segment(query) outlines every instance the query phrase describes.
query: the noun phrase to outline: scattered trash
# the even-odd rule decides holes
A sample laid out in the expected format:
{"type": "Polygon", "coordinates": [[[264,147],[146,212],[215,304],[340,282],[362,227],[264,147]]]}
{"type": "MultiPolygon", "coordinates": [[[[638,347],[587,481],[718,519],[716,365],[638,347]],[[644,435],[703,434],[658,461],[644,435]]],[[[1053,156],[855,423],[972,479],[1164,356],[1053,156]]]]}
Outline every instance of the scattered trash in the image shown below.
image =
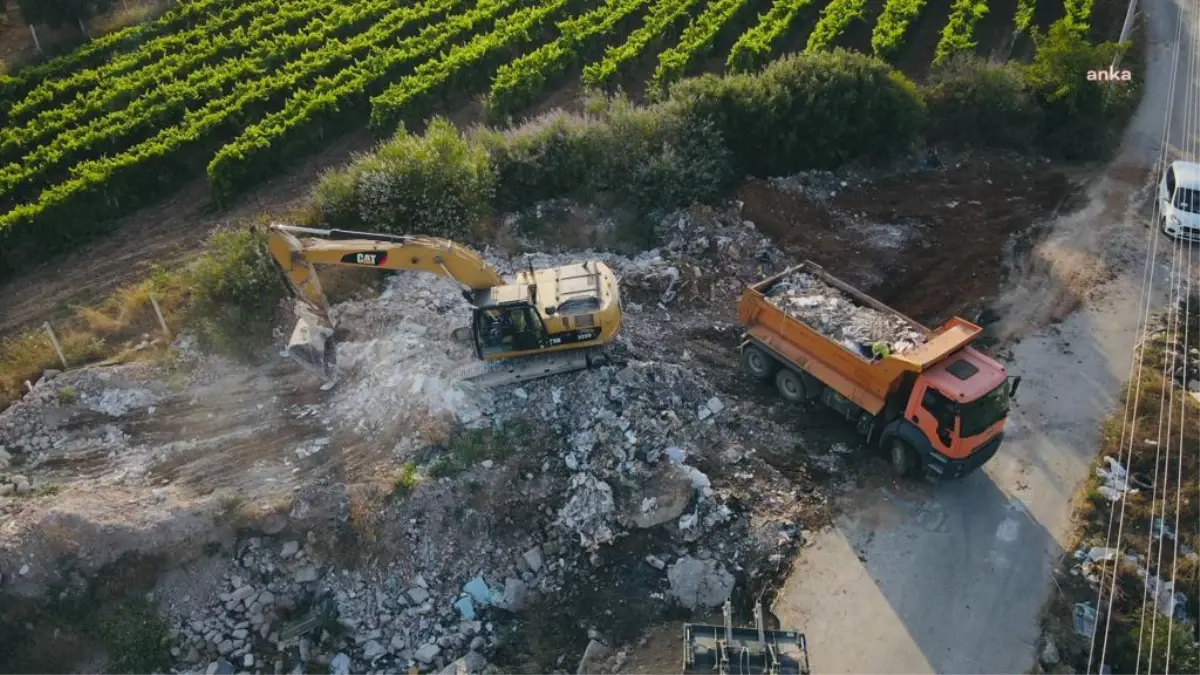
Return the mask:
{"type": "Polygon", "coordinates": [[[1097,611],[1093,604],[1089,601],[1075,604],[1073,615],[1074,631],[1081,636],[1090,638],[1094,634],[1098,615],[1097,611]]]}
{"type": "Polygon", "coordinates": [[[1095,474],[1104,480],[1105,484],[1099,487],[1098,491],[1111,503],[1117,501],[1125,494],[1137,494],[1139,490],[1130,488],[1127,471],[1118,461],[1107,455],[1104,459],[1108,465],[1108,470],[1098,467],[1095,474]]]}

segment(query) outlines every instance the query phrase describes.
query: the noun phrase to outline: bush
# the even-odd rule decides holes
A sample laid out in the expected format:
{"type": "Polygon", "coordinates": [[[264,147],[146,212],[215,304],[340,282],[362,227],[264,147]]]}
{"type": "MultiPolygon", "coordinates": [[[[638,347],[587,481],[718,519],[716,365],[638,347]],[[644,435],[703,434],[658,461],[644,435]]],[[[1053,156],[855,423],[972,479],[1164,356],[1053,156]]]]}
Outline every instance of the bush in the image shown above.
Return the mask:
{"type": "Polygon", "coordinates": [[[1087,71],[1105,69],[1129,46],[1112,43],[1090,44],[1086,32],[1068,20],[1061,20],[1054,23],[1048,32],[1034,31],[1034,40],[1037,47],[1034,60],[1025,70],[1026,82],[1044,113],[1045,123],[1039,141],[1046,152],[1070,159],[1086,159],[1101,157],[1112,144],[1112,137],[1136,106],[1138,91],[1136,82],[1118,83],[1110,87],[1087,79],[1087,71]]]}
{"type": "Polygon", "coordinates": [[[1019,68],[1011,65],[994,66],[975,56],[959,55],[935,70],[922,92],[929,108],[927,136],[933,142],[950,142],[1026,150],[1032,147],[1042,123],[1041,110],[1025,83],[1023,74],[1019,68]]]}
{"type": "Polygon", "coordinates": [[[402,234],[417,233],[460,239],[469,236],[473,224],[489,212],[495,193],[495,175],[486,150],[466,141],[451,123],[441,118],[434,118],[422,136],[402,130],[375,153],[356,162],[347,171],[331,173],[317,186],[315,196],[325,222],[332,226],[402,234]]]}
{"type": "Polygon", "coordinates": [[[194,330],[202,346],[245,359],[255,354],[259,346],[269,341],[274,326],[279,302],[289,291],[267,248],[267,235],[264,228],[255,226],[248,229],[218,232],[212,236],[208,250],[186,274],[191,291],[190,303],[184,313],[184,325],[194,330]]]}
{"type": "Polygon", "coordinates": [[[719,131],[707,119],[700,118],[684,107],[670,103],[638,108],[622,97],[599,97],[590,99],[586,116],[555,112],[509,132],[477,131],[474,138],[488,147],[499,177],[499,209],[517,209],[543,199],[566,196],[588,200],[604,192],[619,195],[628,203],[644,211],[675,208],[716,196],[731,178],[730,154],[719,131]]]}
{"type": "Polygon", "coordinates": [[[840,49],[831,52],[788,56],[772,63],[759,73],[720,77],[709,75],[678,83],[670,91],[675,103],[687,107],[692,115],[710,120],[731,151],[736,173],[761,176],[780,175],[806,169],[831,169],[851,160],[881,160],[915,141],[924,121],[924,107],[914,83],[878,59],[840,49]]]}

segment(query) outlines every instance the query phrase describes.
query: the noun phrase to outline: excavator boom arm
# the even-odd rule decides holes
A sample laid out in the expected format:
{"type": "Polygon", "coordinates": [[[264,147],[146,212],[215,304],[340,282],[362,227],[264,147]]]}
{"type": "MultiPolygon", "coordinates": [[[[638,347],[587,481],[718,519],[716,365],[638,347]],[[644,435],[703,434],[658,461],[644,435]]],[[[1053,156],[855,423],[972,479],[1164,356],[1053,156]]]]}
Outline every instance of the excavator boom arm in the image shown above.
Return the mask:
{"type": "Polygon", "coordinates": [[[272,225],[269,246],[272,255],[300,294],[323,310],[325,303],[313,265],[342,265],[392,270],[408,270],[429,272],[455,280],[467,289],[478,291],[505,284],[503,277],[477,253],[452,241],[433,237],[378,234],[272,225]]]}
{"type": "Polygon", "coordinates": [[[449,240],[423,236],[404,236],[306,228],[275,224],[270,227],[268,245],[270,253],[283,272],[300,303],[297,309],[298,322],[288,346],[288,353],[299,362],[327,380],[330,376],[330,340],[334,328],[325,295],[314,265],[339,265],[392,270],[409,270],[429,272],[455,280],[470,291],[475,292],[504,285],[504,278],[478,254],[449,240]]]}

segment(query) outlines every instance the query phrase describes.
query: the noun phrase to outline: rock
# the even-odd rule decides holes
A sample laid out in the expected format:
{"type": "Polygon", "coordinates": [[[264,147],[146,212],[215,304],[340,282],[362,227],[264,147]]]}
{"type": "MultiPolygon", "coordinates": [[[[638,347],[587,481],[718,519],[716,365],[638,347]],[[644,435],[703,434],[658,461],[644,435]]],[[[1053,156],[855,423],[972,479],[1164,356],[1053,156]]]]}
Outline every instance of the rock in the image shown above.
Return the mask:
{"type": "Polygon", "coordinates": [[[0,497],[9,495],[15,492],[15,488],[12,484],[6,483],[0,483],[0,497]]]}
{"type": "Polygon", "coordinates": [[[226,639],[221,642],[218,646],[218,653],[223,656],[227,656],[231,654],[234,649],[233,641],[226,639]]]}
{"type": "Polygon", "coordinates": [[[506,580],[503,598],[500,600],[500,607],[512,612],[518,612],[525,608],[528,595],[528,590],[524,582],[514,577],[511,577],[506,580]]]}
{"type": "Polygon", "coordinates": [[[441,648],[436,643],[428,643],[417,649],[413,657],[422,663],[427,664],[431,663],[441,652],[441,648]]]}
{"type": "Polygon", "coordinates": [[[589,642],[581,659],[578,665],[576,675],[598,675],[602,672],[601,667],[601,662],[612,652],[609,648],[600,642],[594,639],[589,642]]]}
{"type": "Polygon", "coordinates": [[[716,397],[712,397],[707,401],[706,406],[713,414],[718,414],[723,411],[725,405],[716,397]]]}
{"type": "Polygon", "coordinates": [[[233,664],[225,659],[219,659],[213,664],[215,667],[210,666],[210,672],[214,675],[232,675],[235,671],[233,664]]]}
{"type": "Polygon", "coordinates": [[[375,640],[369,640],[363,647],[363,659],[366,660],[371,661],[386,654],[387,650],[382,644],[375,640]]]}
{"type": "Polygon", "coordinates": [[[258,596],[257,603],[263,608],[269,608],[275,603],[275,595],[269,591],[264,591],[258,596]]]}
{"type": "Polygon", "coordinates": [[[230,602],[235,604],[247,602],[252,597],[256,595],[257,591],[252,586],[248,585],[242,585],[230,594],[230,602]]]}
{"type": "Polygon", "coordinates": [[[11,481],[14,486],[15,492],[20,495],[27,494],[32,491],[32,488],[28,478],[22,475],[12,475],[11,481]]]}
{"type": "Polygon", "coordinates": [[[397,633],[390,639],[389,646],[390,650],[394,652],[398,652],[406,648],[407,644],[403,634],[397,633]]]}
{"type": "Polygon", "coordinates": [[[645,559],[648,564],[657,569],[661,570],[665,569],[666,564],[662,559],[651,554],[647,555],[645,559]]]}
{"type": "Polygon", "coordinates": [[[582,545],[588,548],[613,541],[614,535],[610,526],[610,520],[615,511],[615,505],[612,489],[606,482],[589,473],[581,473],[573,475],[570,484],[571,496],[558,513],[559,522],[567,528],[573,530],[579,535],[582,545]]]}
{"type": "Polygon", "coordinates": [[[690,556],[685,556],[674,563],[668,570],[669,594],[683,606],[690,609],[713,608],[720,606],[731,596],[734,585],[734,578],[721,564],[714,560],[699,560],[690,556]]]}
{"type": "Polygon", "coordinates": [[[238,629],[233,631],[231,635],[233,639],[238,640],[243,640],[247,638],[249,633],[246,629],[238,629]]]}
{"type": "Polygon", "coordinates": [[[664,471],[653,475],[643,486],[641,491],[635,491],[632,504],[626,505],[626,511],[631,513],[633,523],[637,528],[646,529],[670,522],[680,517],[686,509],[693,495],[692,479],[677,465],[672,464],[664,471]]]}
{"type": "Polygon", "coordinates": [[[1052,666],[1058,664],[1060,661],[1060,656],[1057,648],[1054,642],[1051,638],[1047,637],[1046,641],[1041,654],[1041,662],[1047,666],[1052,666]]]}
{"type": "Polygon", "coordinates": [[[452,662],[440,671],[438,675],[475,675],[482,672],[487,665],[486,659],[480,654],[472,650],[462,657],[452,662]]]}
{"type": "Polygon", "coordinates": [[[471,651],[482,651],[486,644],[486,642],[482,636],[476,636],[471,642],[469,647],[471,651]]]}
{"type": "Polygon", "coordinates": [[[295,555],[299,550],[299,543],[295,541],[288,541],[282,546],[280,553],[280,558],[288,559],[295,555]]]}
{"type": "Polygon", "coordinates": [[[246,654],[243,660],[243,664],[245,668],[251,668],[254,666],[255,660],[254,656],[251,654],[246,654]]]}
{"type": "Polygon", "coordinates": [[[337,653],[329,663],[330,675],[350,675],[351,660],[349,656],[343,653],[337,653]]]}
{"type": "Polygon", "coordinates": [[[295,572],[294,578],[297,583],[304,583],[315,582],[319,577],[316,567],[311,565],[306,565],[295,572]]]}
{"type": "Polygon", "coordinates": [[[533,573],[539,572],[543,564],[543,560],[541,550],[537,547],[535,547],[530,549],[523,554],[523,559],[533,573]]]}
{"type": "Polygon", "coordinates": [[[407,591],[407,593],[414,603],[419,605],[424,603],[429,599],[430,595],[427,590],[419,586],[415,586],[407,591]]]}

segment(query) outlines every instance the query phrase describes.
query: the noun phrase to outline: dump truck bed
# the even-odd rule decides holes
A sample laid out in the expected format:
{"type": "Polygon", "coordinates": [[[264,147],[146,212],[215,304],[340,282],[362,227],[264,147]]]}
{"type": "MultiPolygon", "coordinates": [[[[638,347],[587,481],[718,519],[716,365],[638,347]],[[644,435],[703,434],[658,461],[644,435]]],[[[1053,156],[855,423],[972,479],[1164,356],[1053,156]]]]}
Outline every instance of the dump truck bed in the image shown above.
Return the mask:
{"type": "Polygon", "coordinates": [[[906,372],[923,372],[970,342],[983,330],[979,327],[956,317],[933,331],[833,276],[810,260],[744,289],[739,305],[739,320],[747,329],[747,338],[782,360],[816,377],[848,399],[875,415],[882,409],[889,393],[898,386],[906,372]],[[876,360],[861,351],[858,345],[869,345],[874,342],[886,342],[893,352],[876,360]],[[790,284],[788,292],[780,292],[785,284],[790,284]]]}

